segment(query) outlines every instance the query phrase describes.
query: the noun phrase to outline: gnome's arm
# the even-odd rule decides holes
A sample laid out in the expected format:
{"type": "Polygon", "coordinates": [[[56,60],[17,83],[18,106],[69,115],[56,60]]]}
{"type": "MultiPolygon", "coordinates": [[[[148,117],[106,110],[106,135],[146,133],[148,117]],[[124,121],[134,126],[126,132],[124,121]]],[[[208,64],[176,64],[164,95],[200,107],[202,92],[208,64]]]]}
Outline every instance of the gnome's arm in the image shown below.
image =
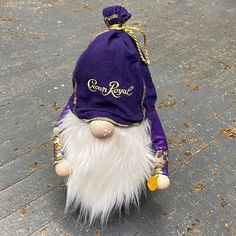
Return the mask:
{"type": "Polygon", "coordinates": [[[155,109],[156,108],[152,108],[148,111],[147,112],[147,118],[149,119],[151,126],[151,137],[153,145],[153,147],[156,151],[159,150],[167,151],[168,150],[168,146],[165,134],[158,115],[155,109]]]}
{"type": "Polygon", "coordinates": [[[53,131],[53,138],[52,138],[54,146],[54,161],[55,171],[57,175],[62,177],[69,176],[69,175],[71,172],[71,167],[69,163],[65,158],[64,153],[64,149],[63,144],[61,138],[61,131],[58,127],[68,112],[69,110],[69,105],[70,101],[69,101],[64,108],[60,114],[53,131]]]}
{"type": "Polygon", "coordinates": [[[146,110],[146,117],[149,119],[151,128],[151,137],[153,145],[153,147],[156,151],[161,150],[166,151],[168,150],[168,146],[166,137],[160,120],[156,110],[155,108],[155,104],[157,99],[157,95],[155,87],[152,80],[151,75],[147,66],[143,64],[142,69],[146,86],[146,97],[144,101],[144,103],[146,110]]]}
{"type": "Polygon", "coordinates": [[[152,176],[150,176],[147,182],[147,185],[150,191],[153,191],[157,189],[162,190],[168,188],[170,183],[168,169],[168,158],[167,160],[168,152],[168,146],[166,137],[158,115],[156,110],[155,105],[157,98],[156,90],[151,78],[149,70],[147,66],[143,64],[142,67],[145,82],[146,86],[146,96],[145,100],[146,116],[150,122],[151,132],[151,136],[153,147],[156,151],[154,167],[152,176]]]}

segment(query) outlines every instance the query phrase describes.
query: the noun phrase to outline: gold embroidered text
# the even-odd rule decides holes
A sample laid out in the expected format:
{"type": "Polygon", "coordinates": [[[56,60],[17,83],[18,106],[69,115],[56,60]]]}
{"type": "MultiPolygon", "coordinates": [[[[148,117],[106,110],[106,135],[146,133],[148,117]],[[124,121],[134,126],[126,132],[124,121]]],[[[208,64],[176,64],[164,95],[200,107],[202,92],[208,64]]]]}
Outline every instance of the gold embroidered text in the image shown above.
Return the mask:
{"type": "Polygon", "coordinates": [[[134,88],[134,86],[130,86],[128,89],[120,88],[119,89],[120,85],[117,81],[111,81],[108,88],[103,86],[99,86],[97,80],[93,79],[89,79],[87,84],[88,88],[91,92],[94,92],[99,91],[104,96],[106,96],[110,94],[114,97],[116,98],[120,98],[122,94],[123,95],[131,96],[133,92],[132,91],[134,88]]]}

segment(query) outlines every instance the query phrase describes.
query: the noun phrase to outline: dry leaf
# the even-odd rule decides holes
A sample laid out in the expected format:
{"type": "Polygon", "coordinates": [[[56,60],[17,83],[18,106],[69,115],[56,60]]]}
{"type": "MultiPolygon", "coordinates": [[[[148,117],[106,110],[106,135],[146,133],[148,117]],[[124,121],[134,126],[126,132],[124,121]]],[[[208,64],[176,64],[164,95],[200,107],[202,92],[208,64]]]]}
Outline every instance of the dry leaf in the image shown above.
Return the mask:
{"type": "Polygon", "coordinates": [[[95,236],[101,236],[100,230],[98,229],[96,229],[95,234],[95,236]]]}
{"type": "Polygon", "coordinates": [[[41,11],[39,13],[40,16],[45,16],[47,14],[45,12],[41,11]]]}
{"type": "Polygon", "coordinates": [[[160,215],[163,216],[167,216],[168,213],[166,212],[161,212],[160,215]]]}
{"type": "Polygon", "coordinates": [[[200,68],[196,68],[195,70],[191,71],[188,72],[182,75],[181,74],[181,79],[184,81],[186,81],[195,76],[200,74],[200,68]]]}
{"type": "Polygon", "coordinates": [[[48,227],[44,226],[40,231],[41,232],[47,232],[48,231],[48,227]]]}
{"type": "Polygon", "coordinates": [[[203,150],[208,148],[210,145],[211,144],[203,144],[202,147],[203,150]]]}
{"type": "Polygon", "coordinates": [[[224,70],[231,69],[232,67],[232,65],[229,65],[222,61],[216,59],[212,57],[208,56],[208,60],[209,59],[218,63],[219,64],[223,66],[224,70]]]}
{"type": "Polygon", "coordinates": [[[227,204],[226,200],[224,198],[220,197],[220,205],[222,208],[226,206],[227,204]]]}
{"type": "Polygon", "coordinates": [[[166,102],[161,102],[158,106],[159,109],[164,108],[170,108],[175,106],[176,105],[176,101],[168,101],[166,102]]]}
{"type": "Polygon", "coordinates": [[[183,154],[187,156],[192,156],[193,155],[191,151],[187,151],[183,154]]]}
{"type": "Polygon", "coordinates": [[[31,166],[30,168],[30,172],[34,172],[38,167],[38,162],[34,162],[31,166]]]}
{"type": "Polygon", "coordinates": [[[12,204],[15,204],[16,202],[16,201],[15,197],[11,197],[6,200],[8,201],[12,204]]]}
{"type": "Polygon", "coordinates": [[[236,137],[236,128],[221,128],[220,131],[222,135],[226,138],[233,137],[233,138],[236,137]]]}
{"type": "Polygon", "coordinates": [[[28,208],[26,207],[21,207],[23,208],[19,208],[21,209],[19,210],[22,215],[26,215],[28,212],[28,208]]]}
{"type": "Polygon", "coordinates": [[[200,89],[198,85],[189,85],[190,90],[191,92],[195,91],[199,91],[199,89],[200,89]]]}
{"type": "Polygon", "coordinates": [[[191,127],[190,126],[188,122],[184,122],[184,126],[187,128],[191,127]]]}
{"type": "Polygon", "coordinates": [[[169,145],[173,144],[174,140],[172,139],[168,139],[168,143],[169,145]]]}
{"type": "Polygon", "coordinates": [[[183,143],[187,144],[188,142],[188,144],[192,142],[191,141],[185,138],[183,138],[179,141],[181,141],[181,143],[183,143]]]}
{"type": "Polygon", "coordinates": [[[52,106],[52,109],[53,107],[55,111],[59,110],[60,108],[60,107],[57,102],[54,102],[52,106]]]}
{"type": "Polygon", "coordinates": [[[204,184],[203,183],[199,183],[197,184],[192,188],[192,192],[197,192],[203,190],[204,186],[204,184]]]}
{"type": "Polygon", "coordinates": [[[85,4],[84,6],[83,4],[83,8],[87,10],[92,11],[92,9],[90,5],[89,4],[85,4]]]}
{"type": "Polygon", "coordinates": [[[32,39],[35,40],[39,40],[43,39],[43,36],[41,35],[36,35],[32,36],[32,39]]]}
{"type": "Polygon", "coordinates": [[[168,97],[173,97],[174,95],[175,94],[165,89],[161,88],[159,90],[165,95],[168,97]]]}
{"type": "Polygon", "coordinates": [[[217,61],[217,63],[223,65],[223,66],[225,70],[233,68],[232,67],[232,66],[227,64],[222,61],[217,61]]]}
{"type": "Polygon", "coordinates": [[[209,56],[207,58],[211,60],[215,60],[213,57],[209,56]]]}
{"type": "Polygon", "coordinates": [[[184,144],[192,144],[198,141],[199,139],[199,137],[196,137],[191,139],[183,138],[179,141],[184,144]]]}

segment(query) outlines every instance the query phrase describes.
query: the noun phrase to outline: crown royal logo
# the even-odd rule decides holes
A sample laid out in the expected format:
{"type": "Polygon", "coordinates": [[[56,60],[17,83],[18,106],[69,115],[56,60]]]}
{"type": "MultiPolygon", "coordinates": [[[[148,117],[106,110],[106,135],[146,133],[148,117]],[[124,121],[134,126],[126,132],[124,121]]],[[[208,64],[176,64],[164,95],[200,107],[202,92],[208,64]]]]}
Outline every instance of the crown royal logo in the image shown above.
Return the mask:
{"type": "Polygon", "coordinates": [[[113,97],[118,98],[119,98],[123,95],[131,96],[133,92],[132,91],[134,88],[134,86],[130,86],[128,89],[120,88],[120,86],[119,82],[115,81],[111,81],[108,88],[103,86],[99,86],[97,80],[93,79],[89,79],[87,84],[88,88],[91,92],[95,92],[99,91],[103,96],[108,96],[110,93],[113,97]]]}

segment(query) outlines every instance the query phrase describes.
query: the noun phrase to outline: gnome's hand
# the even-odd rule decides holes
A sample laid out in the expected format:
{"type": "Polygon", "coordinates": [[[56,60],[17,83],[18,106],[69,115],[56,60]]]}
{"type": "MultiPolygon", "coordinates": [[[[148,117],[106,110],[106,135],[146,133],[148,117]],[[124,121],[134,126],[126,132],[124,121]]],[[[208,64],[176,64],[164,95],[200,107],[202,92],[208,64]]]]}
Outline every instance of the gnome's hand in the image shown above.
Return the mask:
{"type": "Polygon", "coordinates": [[[60,132],[59,132],[56,127],[54,130],[53,145],[54,143],[54,161],[55,171],[58,176],[69,176],[71,172],[71,166],[69,162],[64,158],[64,153],[63,146],[60,139],[60,132]]]}
{"type": "Polygon", "coordinates": [[[158,150],[155,158],[155,162],[153,174],[148,180],[147,183],[147,185],[150,191],[161,190],[167,189],[170,183],[169,177],[168,174],[168,160],[167,155],[168,155],[167,151],[159,150],[158,150]]]}
{"type": "Polygon", "coordinates": [[[60,163],[55,164],[55,171],[58,176],[65,177],[69,176],[71,173],[71,167],[70,163],[66,160],[65,159],[59,162],[60,163]]]}

